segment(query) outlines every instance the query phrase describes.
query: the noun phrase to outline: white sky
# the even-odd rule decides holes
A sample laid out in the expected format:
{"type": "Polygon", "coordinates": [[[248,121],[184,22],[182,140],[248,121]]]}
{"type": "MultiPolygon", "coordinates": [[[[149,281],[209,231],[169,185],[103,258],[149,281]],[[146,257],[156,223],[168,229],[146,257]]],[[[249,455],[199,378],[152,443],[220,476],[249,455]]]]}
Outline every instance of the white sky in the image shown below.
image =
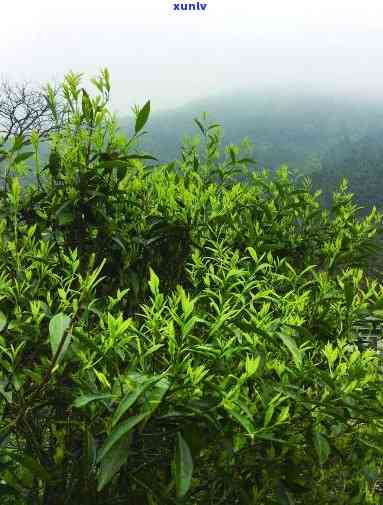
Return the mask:
{"type": "Polygon", "coordinates": [[[381,94],[383,83],[383,0],[237,0],[199,0],[208,5],[205,11],[172,11],[173,2],[191,3],[195,0],[57,0],[0,0],[0,74],[15,80],[25,79],[41,82],[60,78],[69,69],[94,76],[99,68],[108,67],[112,76],[113,106],[121,112],[129,112],[132,105],[151,98],[153,109],[175,107],[194,98],[253,87],[300,86],[322,90],[381,94]]]}

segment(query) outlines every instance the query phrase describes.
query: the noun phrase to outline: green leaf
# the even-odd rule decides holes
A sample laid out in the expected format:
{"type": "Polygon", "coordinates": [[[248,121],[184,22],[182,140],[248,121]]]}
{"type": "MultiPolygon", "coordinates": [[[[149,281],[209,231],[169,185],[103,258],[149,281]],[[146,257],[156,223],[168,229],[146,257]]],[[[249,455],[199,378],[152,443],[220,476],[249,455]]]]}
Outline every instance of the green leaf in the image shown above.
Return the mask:
{"type": "Polygon", "coordinates": [[[150,100],[149,100],[138,113],[136,118],[135,127],[135,133],[137,134],[145,125],[148,119],[150,112],[150,100]]]}
{"type": "Polygon", "coordinates": [[[90,395],[84,395],[77,398],[75,400],[72,405],[77,408],[81,408],[88,404],[89,403],[98,400],[109,399],[114,398],[114,396],[110,394],[94,394],[90,395]]]}
{"type": "Polygon", "coordinates": [[[106,67],[103,72],[104,82],[105,80],[105,86],[108,92],[109,92],[111,88],[110,81],[110,74],[108,69],[106,67]]]}
{"type": "Polygon", "coordinates": [[[170,381],[166,378],[161,378],[155,385],[155,387],[148,392],[145,396],[145,410],[149,416],[153,413],[158,407],[161,403],[170,386],[170,381]]]}
{"type": "Polygon", "coordinates": [[[234,164],[236,163],[236,154],[234,149],[231,145],[228,150],[229,150],[230,157],[231,159],[231,163],[234,164]]]}
{"type": "Polygon", "coordinates": [[[130,442],[129,438],[124,438],[117,443],[106,455],[101,462],[100,467],[100,471],[97,483],[97,491],[100,492],[110,481],[116,474],[125,463],[127,459],[130,442]]]}
{"type": "Polygon", "coordinates": [[[244,163],[248,163],[252,164],[257,165],[257,161],[253,159],[249,158],[243,158],[239,160],[238,161],[239,164],[244,163]]]}
{"type": "Polygon", "coordinates": [[[207,132],[208,131],[215,128],[220,128],[220,124],[216,123],[212,124],[207,128],[207,132]]]}
{"type": "Polygon", "coordinates": [[[228,412],[249,434],[253,434],[256,430],[254,425],[252,421],[249,417],[244,415],[240,413],[236,407],[230,401],[224,400],[223,405],[224,407],[228,412]]]}
{"type": "Polygon", "coordinates": [[[0,331],[1,331],[5,328],[7,323],[7,319],[5,315],[1,310],[0,312],[0,331]]]}
{"type": "Polygon", "coordinates": [[[314,431],[313,438],[314,436],[314,445],[317,452],[320,464],[323,465],[327,460],[329,456],[331,451],[330,446],[324,434],[318,431],[314,431]]]}
{"type": "Polygon", "coordinates": [[[295,340],[290,336],[286,334],[279,334],[279,336],[283,342],[289,350],[293,358],[294,362],[298,369],[302,367],[302,353],[297,346],[295,340]]]}
{"type": "Polygon", "coordinates": [[[113,447],[135,426],[148,416],[148,412],[143,412],[145,413],[129,418],[128,420],[121,423],[114,429],[98,452],[97,458],[97,462],[100,462],[113,447]]]}
{"type": "Polygon", "coordinates": [[[82,112],[85,118],[88,122],[92,122],[94,113],[92,104],[89,96],[85,89],[82,89],[82,112]]]}
{"type": "Polygon", "coordinates": [[[204,127],[200,121],[196,118],[195,117],[194,121],[197,125],[201,131],[203,135],[206,135],[206,131],[204,127]]]}
{"type": "MultiPolygon", "coordinates": [[[[49,324],[49,329],[50,341],[53,355],[55,355],[58,350],[62,340],[66,331],[69,327],[71,323],[70,317],[62,313],[58,313],[51,320],[49,324]]],[[[67,335],[66,337],[60,353],[60,357],[62,357],[66,351],[70,343],[71,335],[67,335]]]]}
{"type": "Polygon", "coordinates": [[[29,158],[34,154],[33,151],[29,151],[20,154],[15,158],[14,163],[17,164],[29,158]]]}
{"type": "Polygon", "coordinates": [[[156,296],[159,292],[159,278],[151,267],[149,268],[150,274],[150,278],[148,283],[151,291],[154,296],[156,296]]]}
{"type": "Polygon", "coordinates": [[[175,461],[175,476],[176,490],[177,498],[181,498],[186,495],[190,487],[192,478],[193,470],[193,461],[192,457],[191,452],[188,445],[180,433],[178,431],[177,435],[177,439],[175,461]]]}
{"type": "Polygon", "coordinates": [[[346,279],[344,283],[344,291],[345,295],[346,305],[349,308],[351,308],[353,302],[354,296],[354,285],[352,279],[346,279]]]}
{"type": "Polygon", "coordinates": [[[147,388],[154,382],[160,380],[156,377],[148,380],[144,382],[137,386],[135,390],[128,394],[122,401],[119,405],[114,414],[112,421],[112,427],[116,424],[125,413],[136,401],[147,388]]]}
{"type": "Polygon", "coordinates": [[[269,404],[269,405],[266,410],[264,420],[264,427],[267,427],[269,424],[271,420],[274,413],[274,410],[275,408],[273,404],[269,404]]]}
{"type": "Polygon", "coordinates": [[[124,159],[129,160],[140,159],[157,161],[159,160],[155,157],[151,155],[147,154],[134,154],[130,155],[124,156],[124,159]]]}

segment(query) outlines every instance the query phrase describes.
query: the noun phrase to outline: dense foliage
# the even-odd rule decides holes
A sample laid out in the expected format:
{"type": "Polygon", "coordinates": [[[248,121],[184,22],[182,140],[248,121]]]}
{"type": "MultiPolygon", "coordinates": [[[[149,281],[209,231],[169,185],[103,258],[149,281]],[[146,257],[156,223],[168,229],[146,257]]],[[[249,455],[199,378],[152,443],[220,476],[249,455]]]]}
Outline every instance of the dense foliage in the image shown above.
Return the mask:
{"type": "Polygon", "coordinates": [[[294,179],[283,165],[272,179],[266,171],[250,170],[254,163],[245,150],[233,145],[221,150],[219,127],[198,120],[202,150],[192,144],[184,145],[179,160],[162,166],[136,148],[150,113],[150,103],[136,110],[132,137],[119,133],[116,120],[107,110],[110,85],[107,70],[93,81],[98,93],[94,98],[81,87],[81,76],[69,73],[63,85],[68,114],[66,124],[51,135],[49,163],[41,165],[38,134],[32,135],[30,153],[19,136],[3,151],[6,161],[0,203],[0,492],[4,505],[123,504],[147,505],[184,504],[379,504],[383,445],[383,405],[381,359],[376,349],[358,346],[360,326],[368,333],[383,317],[383,285],[365,271],[374,262],[382,217],[375,209],[362,219],[344,184],[334,193],[331,213],[322,208],[307,182],[294,179]],[[37,183],[22,190],[19,178],[28,156],[34,159],[37,183]]]}

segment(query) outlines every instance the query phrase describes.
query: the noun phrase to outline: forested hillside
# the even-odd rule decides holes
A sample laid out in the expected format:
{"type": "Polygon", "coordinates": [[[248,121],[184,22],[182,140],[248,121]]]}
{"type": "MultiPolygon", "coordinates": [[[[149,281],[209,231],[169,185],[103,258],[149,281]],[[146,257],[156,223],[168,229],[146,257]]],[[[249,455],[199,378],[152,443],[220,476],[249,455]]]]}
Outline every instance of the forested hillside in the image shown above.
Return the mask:
{"type": "Polygon", "coordinates": [[[326,206],[330,203],[331,193],[340,183],[343,177],[348,179],[350,191],[355,194],[355,202],[364,207],[366,212],[374,205],[381,209],[383,208],[383,129],[381,127],[375,131],[357,140],[352,140],[347,136],[331,148],[324,156],[320,170],[312,175],[313,187],[323,189],[323,201],[326,206]]]}
{"type": "MultiPolygon", "coordinates": [[[[183,136],[194,135],[196,131],[192,119],[207,111],[211,122],[223,125],[223,143],[239,143],[247,136],[255,146],[254,156],[260,167],[266,166],[275,169],[281,164],[287,163],[292,168],[307,174],[319,170],[329,151],[346,137],[356,141],[372,132],[381,131],[383,126],[383,103],[376,100],[326,95],[283,91],[276,89],[262,92],[245,92],[197,101],[172,111],[153,113],[147,129],[151,134],[142,142],[143,147],[147,148],[163,161],[170,161],[177,157],[183,136]]],[[[129,119],[121,118],[121,125],[130,125],[129,119]]]]}

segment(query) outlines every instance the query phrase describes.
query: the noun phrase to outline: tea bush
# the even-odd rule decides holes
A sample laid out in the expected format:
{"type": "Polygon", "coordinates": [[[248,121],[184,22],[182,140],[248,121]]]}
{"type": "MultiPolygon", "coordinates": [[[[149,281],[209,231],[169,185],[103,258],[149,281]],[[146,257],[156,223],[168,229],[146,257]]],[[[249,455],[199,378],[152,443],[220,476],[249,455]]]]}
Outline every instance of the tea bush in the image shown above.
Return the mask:
{"type": "MultiPolygon", "coordinates": [[[[107,109],[110,89],[109,75],[106,69],[93,81],[98,93],[94,97],[81,87],[81,75],[67,74],[62,87],[67,116],[65,126],[51,135],[49,162],[41,166],[38,135],[32,135],[30,152],[19,136],[5,148],[6,162],[0,204],[0,445],[0,491],[2,503],[15,505],[114,504],[156,505],[169,504],[381,504],[383,406],[381,359],[377,349],[359,346],[359,329],[383,318],[383,286],[370,270],[379,250],[381,216],[375,209],[362,220],[344,182],[334,196],[331,212],[322,209],[307,180],[299,180],[283,165],[275,175],[258,169],[244,146],[227,146],[222,152],[219,126],[207,124],[206,117],[195,121],[201,132],[200,145],[184,144],[179,161],[159,166],[150,155],[140,152],[139,140],[150,113],[150,102],[135,110],[134,134],[129,139],[120,134],[116,120],[107,109]],[[37,183],[24,189],[19,181],[28,155],[33,157],[37,183]]],[[[54,112],[55,100],[48,87],[47,97],[54,112]]]]}

